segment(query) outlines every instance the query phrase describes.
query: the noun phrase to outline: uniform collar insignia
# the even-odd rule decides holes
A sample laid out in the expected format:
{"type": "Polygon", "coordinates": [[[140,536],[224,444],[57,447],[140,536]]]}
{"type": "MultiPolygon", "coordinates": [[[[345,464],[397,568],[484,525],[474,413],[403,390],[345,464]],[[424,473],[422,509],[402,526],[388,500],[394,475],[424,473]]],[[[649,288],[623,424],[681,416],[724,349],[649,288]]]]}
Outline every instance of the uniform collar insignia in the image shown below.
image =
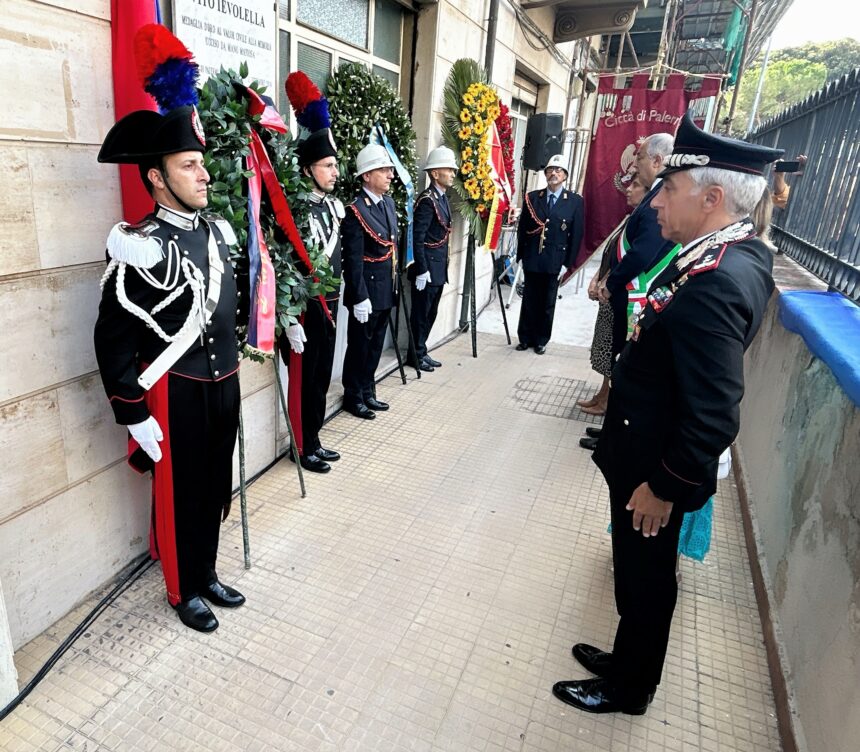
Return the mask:
{"type": "Polygon", "coordinates": [[[727,244],[748,238],[754,234],[754,226],[747,220],[742,220],[731,224],[707,236],[677,259],[676,266],[679,271],[683,271],[695,263],[695,268],[702,269],[711,265],[718,259],[715,255],[708,252],[722,247],[727,244]],[[701,259],[701,263],[696,263],[701,259]]]}
{"type": "Polygon", "coordinates": [[[199,212],[195,212],[191,214],[170,209],[159,204],[155,213],[158,218],[178,228],[189,231],[197,229],[199,222],[199,212]]]}

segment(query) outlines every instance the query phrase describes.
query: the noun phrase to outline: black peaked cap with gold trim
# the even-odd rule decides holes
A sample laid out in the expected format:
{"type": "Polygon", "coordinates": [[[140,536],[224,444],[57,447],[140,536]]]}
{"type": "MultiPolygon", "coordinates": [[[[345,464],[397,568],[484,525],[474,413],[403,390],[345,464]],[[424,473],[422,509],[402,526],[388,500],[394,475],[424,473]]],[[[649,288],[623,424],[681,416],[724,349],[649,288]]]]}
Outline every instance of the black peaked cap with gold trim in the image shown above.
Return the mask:
{"type": "Polygon", "coordinates": [[[205,151],[205,137],[196,107],[189,105],[175,108],[164,115],[150,110],[140,110],[132,112],[119,120],[109,131],[98,154],[98,161],[102,163],[141,164],[158,157],[185,151],[205,151]]]}
{"type": "Polygon", "coordinates": [[[784,150],[771,148],[706,132],[696,126],[689,111],[684,116],[675,134],[673,152],[663,161],[664,169],[658,176],[663,177],[673,173],[698,167],[705,166],[755,175],[762,175],[767,165],[782,157],[784,150]]]}

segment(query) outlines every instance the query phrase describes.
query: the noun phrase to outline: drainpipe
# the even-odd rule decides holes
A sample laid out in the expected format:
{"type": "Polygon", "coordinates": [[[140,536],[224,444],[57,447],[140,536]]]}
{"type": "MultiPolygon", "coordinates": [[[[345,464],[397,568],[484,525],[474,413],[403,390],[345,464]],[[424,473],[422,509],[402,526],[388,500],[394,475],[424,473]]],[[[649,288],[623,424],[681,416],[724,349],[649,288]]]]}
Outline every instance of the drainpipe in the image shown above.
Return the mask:
{"type": "Polygon", "coordinates": [[[416,59],[417,53],[418,23],[418,16],[420,11],[416,9],[413,13],[412,35],[411,46],[410,84],[408,106],[408,112],[410,119],[413,117],[413,112],[415,88],[416,59]]]}
{"type": "Polygon", "coordinates": [[[490,84],[493,80],[493,67],[499,5],[499,0],[490,0],[485,55],[485,63],[484,65],[490,84]]]}
{"type": "MultiPolygon", "coordinates": [[[[464,275],[464,281],[459,322],[459,329],[464,331],[468,323],[472,326],[473,356],[476,356],[475,347],[475,335],[474,331],[476,324],[473,305],[471,309],[472,314],[470,317],[470,297],[474,295],[475,285],[475,241],[470,232],[467,246],[464,275]]],[[[487,73],[488,81],[492,84],[493,76],[492,72],[493,66],[499,4],[499,0],[490,0],[484,66],[487,73]]]]}

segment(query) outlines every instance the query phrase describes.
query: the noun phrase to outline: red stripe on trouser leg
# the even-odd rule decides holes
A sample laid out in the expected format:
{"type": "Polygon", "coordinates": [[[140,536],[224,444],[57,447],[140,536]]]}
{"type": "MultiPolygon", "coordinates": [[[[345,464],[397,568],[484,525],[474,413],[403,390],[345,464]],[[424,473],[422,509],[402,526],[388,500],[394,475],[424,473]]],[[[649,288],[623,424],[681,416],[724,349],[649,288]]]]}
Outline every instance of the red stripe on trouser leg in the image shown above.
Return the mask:
{"type": "Polygon", "coordinates": [[[161,428],[164,438],[160,443],[162,454],[161,460],[155,464],[153,483],[154,505],[154,518],[151,533],[161,563],[170,605],[175,605],[181,601],[180,591],[174,508],[173,467],[169,428],[168,384],[169,374],[164,374],[148,392],[146,400],[150,413],[156,420],[161,428]]]}

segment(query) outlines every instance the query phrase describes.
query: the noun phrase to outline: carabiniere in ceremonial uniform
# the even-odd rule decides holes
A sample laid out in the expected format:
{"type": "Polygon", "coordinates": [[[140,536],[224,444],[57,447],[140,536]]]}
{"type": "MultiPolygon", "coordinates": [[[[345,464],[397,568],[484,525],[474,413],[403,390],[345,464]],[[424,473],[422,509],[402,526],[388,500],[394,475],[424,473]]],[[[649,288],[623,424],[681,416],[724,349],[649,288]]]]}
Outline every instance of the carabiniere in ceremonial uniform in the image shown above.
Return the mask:
{"type": "Polygon", "coordinates": [[[107,242],[108,267],[102,279],[102,298],[94,334],[96,356],[104,385],[117,422],[128,426],[133,438],[129,445],[130,463],[140,471],[153,470],[152,555],[161,561],[169,601],[186,625],[200,631],[213,631],[219,623],[202,598],[220,606],[240,606],[245,598],[234,589],[220,583],[215,570],[221,518],[232,496],[232,456],[238,428],[239,400],[237,323],[240,296],[228,249],[236,240],[230,225],[217,215],[205,213],[207,176],[201,156],[206,142],[195,108],[185,105],[163,116],[153,111],[137,111],[123,118],[109,132],[99,154],[99,162],[137,164],[157,203],[153,212],[137,225],[120,223],[113,228],[107,242]]]}
{"type": "MultiPolygon", "coordinates": [[[[331,471],[330,463],[341,458],[339,452],[321,445],[319,434],[325,420],[328,389],[330,385],[336,341],[335,325],[339,298],[339,289],[326,293],[325,306],[319,298],[309,299],[300,323],[292,326],[280,336],[279,350],[288,367],[290,376],[288,407],[302,467],[313,472],[323,473],[331,471]],[[296,400],[292,394],[295,387],[300,390],[296,400]]],[[[310,237],[324,252],[337,278],[341,272],[340,226],[345,214],[343,203],[330,195],[338,175],[337,149],[329,128],[320,128],[298,144],[297,152],[299,165],[315,186],[308,198],[309,206],[310,237]]]]}

